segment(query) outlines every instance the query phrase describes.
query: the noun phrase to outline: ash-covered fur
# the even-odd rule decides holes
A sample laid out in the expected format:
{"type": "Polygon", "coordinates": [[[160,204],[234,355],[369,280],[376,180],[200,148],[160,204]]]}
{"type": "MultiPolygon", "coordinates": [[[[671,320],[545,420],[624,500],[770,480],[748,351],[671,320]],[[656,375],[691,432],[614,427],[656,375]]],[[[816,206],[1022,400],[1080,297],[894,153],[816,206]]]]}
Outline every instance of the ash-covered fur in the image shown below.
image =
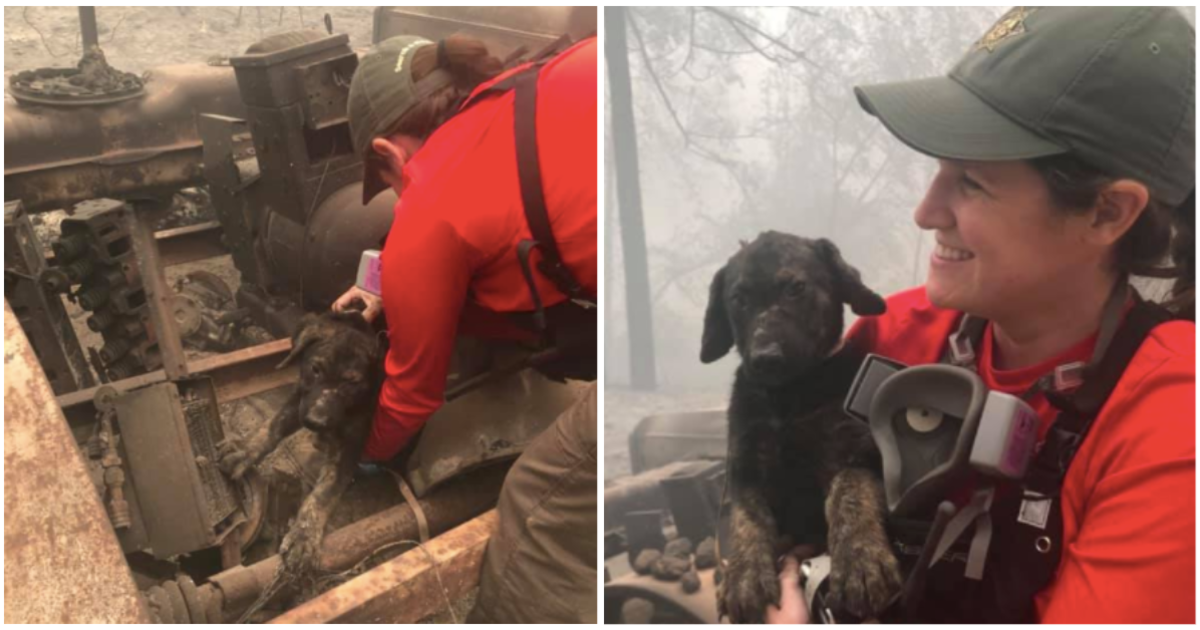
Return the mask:
{"type": "Polygon", "coordinates": [[[728,475],[732,509],[731,548],[721,555],[729,562],[718,595],[719,612],[735,622],[761,622],[768,604],[778,604],[780,594],[775,561],[779,554],[795,544],[827,545],[832,561],[830,596],[835,607],[863,618],[879,613],[901,586],[899,568],[886,539],[879,455],[866,424],[844,415],[840,406],[864,356],[849,348],[839,350],[843,325],[843,304],[860,316],[884,313],[885,301],[862,284],[858,272],[846,263],[832,242],[767,231],[734,255],[712,280],[700,360],[709,364],[736,348],[741,358],[728,410],[730,455],[728,475]]]}
{"type": "Polygon", "coordinates": [[[329,313],[304,317],[293,336],[293,346],[289,355],[278,365],[279,369],[299,361],[299,384],[278,414],[246,440],[228,439],[219,448],[220,468],[233,479],[239,479],[277,447],[283,439],[303,428],[317,434],[316,445],[326,458],[314,488],[305,499],[296,518],[281,544],[282,566],[295,578],[310,577],[319,564],[321,543],[326,523],[352,478],[370,430],[383,375],[381,349],[374,333],[359,312],[329,313]]]}

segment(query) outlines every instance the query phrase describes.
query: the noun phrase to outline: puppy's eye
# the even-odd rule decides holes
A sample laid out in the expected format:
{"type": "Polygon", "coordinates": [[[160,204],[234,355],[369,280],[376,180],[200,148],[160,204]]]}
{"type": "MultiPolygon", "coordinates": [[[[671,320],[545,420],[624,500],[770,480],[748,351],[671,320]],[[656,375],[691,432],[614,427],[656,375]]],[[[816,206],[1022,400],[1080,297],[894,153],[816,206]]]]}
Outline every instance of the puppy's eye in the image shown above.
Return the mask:
{"type": "Polygon", "coordinates": [[[318,378],[322,376],[323,371],[321,366],[315,363],[310,365],[310,371],[313,376],[318,378]]]}
{"type": "Polygon", "coordinates": [[[795,298],[803,295],[807,285],[803,282],[794,282],[787,285],[784,290],[784,295],[791,298],[795,298]]]}
{"type": "Polygon", "coordinates": [[[731,305],[736,309],[740,310],[746,308],[747,304],[747,301],[743,294],[739,293],[736,293],[731,296],[730,301],[731,305]]]}

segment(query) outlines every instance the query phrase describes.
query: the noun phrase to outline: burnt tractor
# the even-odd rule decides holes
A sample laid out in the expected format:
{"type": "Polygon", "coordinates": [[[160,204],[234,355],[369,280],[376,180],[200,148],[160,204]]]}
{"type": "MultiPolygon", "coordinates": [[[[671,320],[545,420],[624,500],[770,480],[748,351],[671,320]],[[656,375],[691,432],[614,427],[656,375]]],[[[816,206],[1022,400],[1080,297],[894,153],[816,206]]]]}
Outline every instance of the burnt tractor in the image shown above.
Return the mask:
{"type": "MultiPolygon", "coordinates": [[[[377,246],[389,229],[395,197],[390,191],[362,205],[360,160],[353,150],[345,113],[348,89],[360,55],[326,18],[326,30],[273,34],[228,60],[156,68],[141,77],[113,68],[97,44],[94,9],[80,8],[84,56],[75,68],[44,68],[12,73],[5,99],[5,622],[225,622],[235,620],[260,594],[279,562],[278,544],[320,462],[302,443],[287,447],[268,472],[234,484],[216,468],[216,447],[230,433],[243,433],[272,416],[298,378],[295,369],[273,369],[290,350],[290,333],[304,313],[323,310],[354,281],[360,252],[377,246]],[[203,207],[185,225],[175,221],[181,193],[203,207]],[[44,212],[66,211],[58,226],[36,226],[44,212]]],[[[474,585],[507,465],[572,401],[573,388],[517,367],[526,349],[460,338],[443,407],[419,437],[401,474],[414,495],[406,501],[388,474],[357,481],[344,502],[359,505],[346,522],[332,522],[322,554],[324,569],[341,576],[326,594],[283,613],[283,621],[416,621],[443,608],[474,585]],[[400,541],[422,540],[424,551],[400,541]]],[[[436,39],[461,31],[482,38],[498,56],[514,64],[569,35],[566,9],[379,8],[374,12],[374,41],[404,33],[436,39]]]]}
{"type": "Polygon", "coordinates": [[[726,541],[728,519],[722,519],[725,485],[727,437],[726,410],[718,409],[657,414],[642,419],[628,437],[631,474],[607,481],[604,493],[604,605],[606,623],[639,624],[719,623],[717,611],[717,587],[722,579],[717,541],[726,541]]]}

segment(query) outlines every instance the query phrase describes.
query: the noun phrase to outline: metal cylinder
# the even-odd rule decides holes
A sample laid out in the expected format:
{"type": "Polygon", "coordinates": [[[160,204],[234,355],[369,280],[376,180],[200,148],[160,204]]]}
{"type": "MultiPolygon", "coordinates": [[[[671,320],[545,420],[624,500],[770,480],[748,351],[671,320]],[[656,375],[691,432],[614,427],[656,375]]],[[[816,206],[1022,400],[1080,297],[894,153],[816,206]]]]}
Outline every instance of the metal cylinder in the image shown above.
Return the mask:
{"type": "Polygon", "coordinates": [[[86,234],[76,234],[64,237],[52,243],[51,247],[59,263],[62,264],[78,257],[88,251],[90,240],[86,234]]]}
{"type": "Polygon", "coordinates": [[[200,64],[161,67],[150,70],[143,97],[106,105],[67,107],[18,105],[5,95],[5,198],[23,200],[27,209],[33,212],[66,207],[78,202],[99,197],[116,198],[175,192],[179,188],[204,182],[202,170],[202,146],[196,124],[199,113],[209,113],[242,118],[246,117],[232,68],[200,64]]]}
{"type": "Polygon", "coordinates": [[[127,317],[120,321],[121,330],[123,331],[124,336],[134,338],[138,337],[146,331],[145,323],[141,319],[134,317],[127,317]]]}
{"type": "Polygon", "coordinates": [[[277,289],[289,291],[303,291],[304,304],[311,308],[327,308],[339,296],[354,284],[360,256],[365,249],[378,249],[391,226],[396,197],[392,191],[386,191],[364,206],[361,202],[361,183],[353,183],[334,192],[318,204],[306,226],[302,226],[277,213],[269,217],[264,242],[275,281],[282,285],[277,289]]]}
{"type": "Polygon", "coordinates": [[[100,272],[99,277],[108,287],[115,289],[123,286],[128,283],[125,273],[118,267],[110,267],[100,272]]]}
{"type": "Polygon", "coordinates": [[[119,338],[106,343],[99,352],[100,358],[106,363],[111,363],[124,356],[132,349],[133,345],[131,341],[125,338],[119,338]]]}
{"type": "MultiPolygon", "coordinates": [[[[402,540],[413,540],[419,537],[417,520],[410,505],[401,504],[326,535],[322,545],[321,568],[326,571],[341,571],[352,567],[384,546],[402,540]]],[[[432,535],[437,535],[485,512],[495,505],[509,465],[503,464],[473,471],[453,480],[420,501],[432,535]]],[[[255,600],[270,581],[281,561],[280,556],[276,555],[248,567],[238,566],[211,577],[205,588],[215,588],[221,593],[224,620],[236,620],[255,600]]]]}
{"type": "Polygon", "coordinates": [[[109,300],[110,292],[107,286],[95,286],[81,292],[78,297],[78,302],[81,308],[86,310],[93,311],[102,306],[109,300]]]}
{"type": "Polygon", "coordinates": [[[39,277],[44,289],[52,293],[62,293],[67,292],[70,288],[71,282],[64,271],[59,268],[50,268],[43,271],[39,277]]]}
{"type": "Polygon", "coordinates": [[[89,6],[78,6],[80,22],[82,45],[85,52],[94,46],[98,46],[99,42],[98,31],[95,7],[89,6]]]}
{"type": "Polygon", "coordinates": [[[94,313],[86,322],[89,329],[95,332],[100,332],[106,329],[116,321],[117,317],[115,313],[109,309],[104,309],[94,313]]]}
{"type": "Polygon", "coordinates": [[[88,258],[82,258],[63,267],[63,271],[72,284],[80,284],[95,271],[95,265],[92,259],[88,258]]]}
{"type": "Polygon", "coordinates": [[[111,381],[117,381],[125,379],[140,373],[143,371],[140,365],[131,357],[127,356],[121,360],[106,367],[106,371],[111,381]]]}

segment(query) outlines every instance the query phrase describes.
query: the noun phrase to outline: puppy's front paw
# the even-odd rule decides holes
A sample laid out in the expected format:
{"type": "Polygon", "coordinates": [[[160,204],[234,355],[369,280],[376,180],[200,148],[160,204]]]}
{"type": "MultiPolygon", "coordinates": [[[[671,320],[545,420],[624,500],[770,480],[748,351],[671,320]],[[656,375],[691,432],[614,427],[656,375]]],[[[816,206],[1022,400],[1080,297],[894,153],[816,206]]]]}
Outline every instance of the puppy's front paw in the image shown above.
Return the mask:
{"type": "Polygon", "coordinates": [[[313,535],[309,529],[305,528],[293,527],[284,538],[280,547],[280,554],[286,571],[293,579],[308,578],[313,577],[320,564],[320,542],[317,536],[313,535]]]}
{"type": "Polygon", "coordinates": [[[884,611],[895,595],[901,590],[903,582],[899,564],[889,547],[883,541],[870,544],[847,545],[845,549],[833,555],[830,578],[829,604],[836,610],[842,610],[862,619],[875,617],[884,611]]]}
{"type": "Polygon", "coordinates": [[[230,437],[217,445],[218,467],[226,476],[235,481],[240,480],[253,465],[255,461],[255,456],[245,444],[238,438],[230,437]]]}
{"type": "Polygon", "coordinates": [[[778,606],[780,598],[780,588],[777,574],[772,557],[765,555],[731,557],[728,567],[724,571],[724,578],[718,589],[718,613],[723,617],[728,617],[732,623],[763,623],[767,606],[773,604],[778,606]]]}

